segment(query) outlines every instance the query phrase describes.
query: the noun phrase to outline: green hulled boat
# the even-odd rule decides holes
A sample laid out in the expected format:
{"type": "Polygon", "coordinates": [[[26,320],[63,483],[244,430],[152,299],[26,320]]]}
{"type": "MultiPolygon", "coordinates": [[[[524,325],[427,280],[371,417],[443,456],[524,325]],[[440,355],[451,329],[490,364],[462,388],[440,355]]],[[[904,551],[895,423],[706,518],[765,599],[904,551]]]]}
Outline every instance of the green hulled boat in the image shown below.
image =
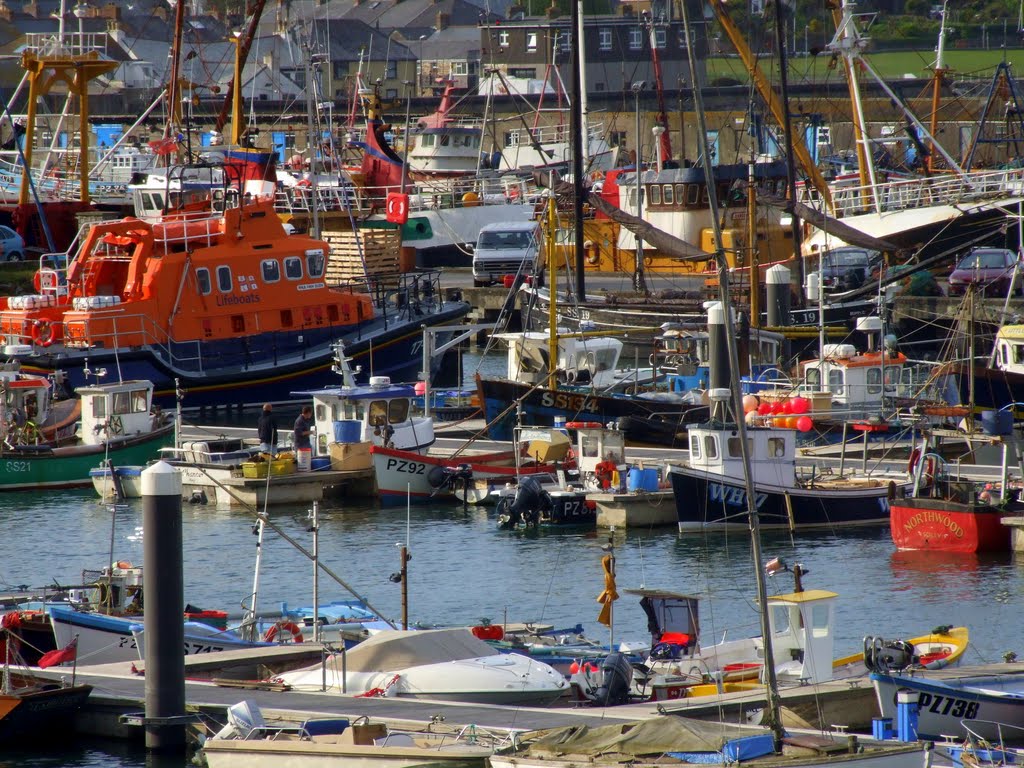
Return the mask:
{"type": "Polygon", "coordinates": [[[82,403],[81,417],[75,437],[71,441],[46,442],[39,435],[8,418],[0,397],[0,432],[4,436],[0,454],[0,491],[87,486],[91,484],[90,471],[106,458],[114,465],[143,464],[158,456],[160,448],[173,444],[174,421],[152,407],[153,386],[151,382],[138,380],[81,387],[77,391],[82,403]]]}

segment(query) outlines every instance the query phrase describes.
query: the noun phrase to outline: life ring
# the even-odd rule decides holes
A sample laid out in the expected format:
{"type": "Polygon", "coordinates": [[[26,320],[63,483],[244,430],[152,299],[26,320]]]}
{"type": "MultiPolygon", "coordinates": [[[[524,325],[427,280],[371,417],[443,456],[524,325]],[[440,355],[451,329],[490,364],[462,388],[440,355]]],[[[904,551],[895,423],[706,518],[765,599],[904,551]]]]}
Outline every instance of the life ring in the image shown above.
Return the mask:
{"type": "Polygon", "coordinates": [[[48,320],[38,320],[33,323],[31,334],[33,341],[40,346],[44,347],[48,347],[53,343],[54,337],[52,325],[48,320]]]}
{"type": "Polygon", "coordinates": [[[584,241],[584,249],[587,253],[586,260],[589,265],[597,265],[600,260],[600,254],[592,241],[584,241]]]}
{"type": "Polygon", "coordinates": [[[308,179],[301,179],[296,184],[297,187],[310,187],[312,182],[308,179]]]}
{"type": "Polygon", "coordinates": [[[574,421],[572,422],[567,422],[564,426],[568,429],[594,429],[601,428],[602,424],[598,422],[578,422],[574,421]]]}
{"type": "Polygon", "coordinates": [[[304,639],[301,628],[295,622],[289,621],[279,621],[270,627],[267,631],[264,637],[264,642],[274,642],[280,632],[289,632],[291,635],[291,641],[295,643],[302,643],[304,639]]]}
{"type": "Polygon", "coordinates": [[[510,186],[508,194],[510,200],[514,201],[519,199],[520,195],[520,189],[518,184],[510,186]]]}
{"type": "Polygon", "coordinates": [[[921,452],[920,448],[916,447],[911,451],[907,466],[907,473],[912,475],[914,472],[918,462],[921,456],[921,452]]]}

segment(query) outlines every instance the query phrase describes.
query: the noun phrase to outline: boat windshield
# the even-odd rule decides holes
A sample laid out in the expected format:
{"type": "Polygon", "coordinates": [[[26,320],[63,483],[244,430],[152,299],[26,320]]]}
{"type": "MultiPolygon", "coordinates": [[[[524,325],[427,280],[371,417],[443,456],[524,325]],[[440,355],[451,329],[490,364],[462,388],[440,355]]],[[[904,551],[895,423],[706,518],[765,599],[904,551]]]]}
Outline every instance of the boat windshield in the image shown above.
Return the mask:
{"type": "Polygon", "coordinates": [[[486,232],[480,234],[480,240],[478,246],[481,249],[492,249],[496,250],[511,249],[522,249],[530,246],[531,238],[530,233],[526,232],[486,232]]]}

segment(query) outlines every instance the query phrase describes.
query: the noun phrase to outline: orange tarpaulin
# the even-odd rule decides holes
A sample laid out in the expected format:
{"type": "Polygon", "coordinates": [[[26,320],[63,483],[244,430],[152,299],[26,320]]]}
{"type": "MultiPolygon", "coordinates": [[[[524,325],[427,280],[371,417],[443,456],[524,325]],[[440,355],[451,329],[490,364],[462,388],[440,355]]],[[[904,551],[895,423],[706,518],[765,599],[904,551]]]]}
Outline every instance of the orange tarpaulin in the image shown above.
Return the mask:
{"type": "Polygon", "coordinates": [[[614,601],[618,599],[619,596],[616,590],[616,585],[613,564],[613,556],[607,553],[602,559],[602,566],[604,570],[604,589],[596,601],[602,604],[602,608],[598,617],[599,622],[607,626],[611,625],[612,606],[614,601]]]}

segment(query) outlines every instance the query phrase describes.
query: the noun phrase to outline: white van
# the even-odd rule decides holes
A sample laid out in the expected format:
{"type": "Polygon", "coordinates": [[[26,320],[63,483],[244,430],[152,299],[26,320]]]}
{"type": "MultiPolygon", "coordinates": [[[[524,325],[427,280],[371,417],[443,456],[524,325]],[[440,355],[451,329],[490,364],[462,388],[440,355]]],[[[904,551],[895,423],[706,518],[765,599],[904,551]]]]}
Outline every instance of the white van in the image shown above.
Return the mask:
{"type": "Polygon", "coordinates": [[[504,275],[515,275],[522,270],[525,275],[534,275],[539,269],[540,227],[536,221],[516,221],[485,225],[480,231],[472,259],[472,272],[475,286],[487,286],[503,279],[504,275]]]}

